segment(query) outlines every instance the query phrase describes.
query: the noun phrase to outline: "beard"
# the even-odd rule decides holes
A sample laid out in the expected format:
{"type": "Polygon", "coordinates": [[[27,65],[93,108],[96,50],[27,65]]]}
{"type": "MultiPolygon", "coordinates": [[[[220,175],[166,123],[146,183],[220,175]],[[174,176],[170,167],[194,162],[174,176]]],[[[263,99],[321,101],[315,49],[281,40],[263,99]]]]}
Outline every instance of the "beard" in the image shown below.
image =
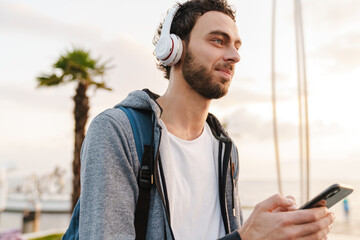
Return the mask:
{"type": "Polygon", "coordinates": [[[207,70],[198,60],[194,58],[190,51],[187,51],[185,55],[184,61],[182,69],[182,73],[186,81],[192,89],[205,98],[210,99],[218,99],[226,95],[228,91],[228,87],[229,85],[225,83],[230,80],[226,79],[223,79],[219,82],[214,81],[214,77],[211,71],[217,68],[229,68],[229,63],[215,65],[213,69],[207,70]]]}

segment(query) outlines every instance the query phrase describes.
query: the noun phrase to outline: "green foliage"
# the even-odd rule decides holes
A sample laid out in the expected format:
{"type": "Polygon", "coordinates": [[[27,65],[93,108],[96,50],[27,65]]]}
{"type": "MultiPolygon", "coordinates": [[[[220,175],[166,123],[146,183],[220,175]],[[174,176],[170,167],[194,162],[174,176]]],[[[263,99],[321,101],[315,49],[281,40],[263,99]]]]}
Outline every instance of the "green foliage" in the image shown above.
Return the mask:
{"type": "Polygon", "coordinates": [[[44,75],[37,78],[39,82],[39,86],[50,86],[57,85],[63,82],[63,79],[58,77],[54,74],[50,75],[44,75]]]}
{"type": "Polygon", "coordinates": [[[65,52],[67,53],[60,56],[58,60],[53,64],[53,73],[49,74],[43,74],[37,77],[38,85],[39,87],[46,86],[53,86],[72,81],[81,81],[89,85],[93,85],[97,88],[103,88],[101,89],[112,90],[108,88],[102,78],[104,75],[106,70],[110,68],[106,63],[99,64],[99,59],[92,59],[89,51],[85,51],[81,49],[73,49],[75,50],[65,52]]]}

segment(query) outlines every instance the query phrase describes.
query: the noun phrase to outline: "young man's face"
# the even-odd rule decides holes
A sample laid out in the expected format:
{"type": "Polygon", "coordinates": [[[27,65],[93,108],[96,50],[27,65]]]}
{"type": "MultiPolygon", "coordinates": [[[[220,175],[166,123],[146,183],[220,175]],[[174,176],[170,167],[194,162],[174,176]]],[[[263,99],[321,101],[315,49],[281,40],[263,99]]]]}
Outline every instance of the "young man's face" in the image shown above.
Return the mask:
{"type": "Polygon", "coordinates": [[[202,96],[209,99],[216,99],[224,96],[227,92],[234,73],[236,63],[240,61],[238,50],[241,44],[236,24],[230,17],[223,13],[214,11],[210,11],[199,17],[190,35],[189,43],[186,49],[182,72],[185,79],[191,87],[202,96]]]}

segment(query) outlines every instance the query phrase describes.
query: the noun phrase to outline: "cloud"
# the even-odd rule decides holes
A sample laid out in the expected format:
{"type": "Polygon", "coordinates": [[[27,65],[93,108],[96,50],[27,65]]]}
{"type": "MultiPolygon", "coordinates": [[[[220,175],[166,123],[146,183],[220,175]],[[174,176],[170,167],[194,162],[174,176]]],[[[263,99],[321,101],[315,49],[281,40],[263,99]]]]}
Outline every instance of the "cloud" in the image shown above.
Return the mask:
{"type": "Polygon", "coordinates": [[[131,91],[136,89],[149,88],[161,94],[166,88],[168,81],[163,78],[163,74],[156,67],[155,58],[152,53],[152,49],[146,47],[135,40],[124,38],[118,38],[109,42],[102,42],[93,48],[94,50],[103,56],[111,59],[111,63],[115,67],[109,71],[109,79],[111,82],[111,87],[120,95],[124,95],[131,91]]]}
{"type": "Polygon", "coordinates": [[[314,52],[310,55],[316,59],[322,60],[326,67],[330,70],[340,72],[347,72],[353,70],[358,70],[358,66],[360,65],[360,27],[358,32],[352,32],[341,35],[314,51],[314,52]]]}
{"type": "Polygon", "coordinates": [[[342,127],[337,123],[334,122],[330,123],[325,123],[325,122],[321,120],[317,120],[313,122],[312,122],[310,127],[311,135],[316,136],[322,136],[320,137],[327,136],[333,136],[343,131],[342,127]]]}
{"type": "MultiPolygon", "coordinates": [[[[271,103],[271,85],[270,80],[265,84],[261,80],[260,82],[250,77],[235,77],[231,85],[228,93],[225,97],[215,101],[213,105],[225,108],[240,104],[240,105],[251,104],[267,103],[271,103]]],[[[292,86],[288,76],[285,74],[277,73],[277,77],[276,81],[277,87],[276,98],[278,102],[284,101],[293,100],[297,97],[297,90],[295,89],[296,85],[292,86]]]]}
{"type": "Polygon", "coordinates": [[[305,1],[303,12],[305,41],[308,48],[310,61],[315,60],[311,65],[317,65],[318,69],[322,67],[326,68],[324,72],[329,72],[342,73],[354,70],[358,68],[360,62],[358,57],[360,53],[360,26],[359,28],[360,17],[359,13],[360,9],[360,1],[352,0],[336,1],[338,0],[321,0],[319,1],[305,1]]]}
{"type": "Polygon", "coordinates": [[[34,84],[20,85],[13,85],[9,84],[0,85],[0,99],[3,104],[7,104],[14,107],[24,107],[32,109],[33,108],[42,111],[52,111],[50,112],[59,111],[67,111],[72,102],[71,97],[75,94],[75,90],[74,84],[70,84],[67,86],[62,86],[47,88],[36,88],[35,79],[34,77],[34,84]]]}
{"type": "Polygon", "coordinates": [[[86,40],[94,39],[93,40],[99,39],[101,31],[93,26],[85,25],[79,25],[74,23],[68,24],[56,20],[50,16],[39,12],[29,6],[24,4],[8,3],[0,2],[0,29],[5,32],[16,33],[21,33],[45,36],[58,39],[86,40]]]}
{"type": "Polygon", "coordinates": [[[217,106],[224,107],[231,106],[235,104],[242,104],[261,103],[265,103],[270,101],[270,96],[267,94],[250,90],[245,88],[245,87],[242,88],[233,86],[229,92],[227,96],[221,99],[216,101],[215,105],[217,106]]]}
{"type": "Polygon", "coordinates": [[[345,0],[341,1],[335,0],[320,0],[316,1],[305,1],[303,5],[303,12],[305,21],[309,22],[308,27],[318,28],[319,26],[326,29],[334,29],[343,27],[345,25],[351,25],[356,24],[360,21],[359,16],[360,2],[356,0],[345,0]]]}
{"type": "MultiPolygon", "coordinates": [[[[272,120],[265,120],[262,116],[253,114],[248,111],[244,109],[239,109],[234,112],[224,117],[223,120],[230,135],[236,138],[244,138],[249,140],[260,141],[260,142],[272,140],[273,138],[273,124],[272,120]]],[[[310,137],[320,138],[328,136],[333,136],[342,132],[344,130],[336,123],[325,123],[319,120],[310,122],[310,137]]],[[[277,124],[279,141],[295,140],[299,137],[298,133],[299,129],[299,125],[289,122],[282,122],[278,120],[278,126],[277,124]]]]}
{"type": "MultiPolygon", "coordinates": [[[[264,119],[261,116],[253,114],[249,112],[244,109],[240,109],[229,115],[224,117],[224,121],[231,136],[256,140],[257,141],[265,141],[269,140],[273,138],[273,126],[272,122],[264,119]]],[[[281,137],[286,139],[290,139],[296,137],[294,133],[296,133],[296,126],[292,124],[288,123],[279,123],[278,127],[281,132],[281,137]]]]}
{"type": "MultiPolygon", "coordinates": [[[[99,58],[101,62],[109,61],[109,65],[113,66],[104,77],[106,83],[114,91],[109,91],[89,89],[88,93],[91,105],[97,108],[97,113],[101,109],[111,107],[117,103],[133,90],[146,88],[162,94],[167,85],[168,81],[164,79],[161,72],[156,68],[155,59],[150,49],[133,40],[121,37],[111,41],[99,41],[91,47],[91,54],[93,58],[99,58]]],[[[27,79],[26,85],[16,80],[16,76],[12,76],[13,79],[5,84],[1,84],[0,89],[0,99],[5,102],[10,102],[19,105],[25,105],[46,111],[56,108],[52,111],[67,111],[72,105],[72,97],[75,93],[76,84],[72,83],[49,88],[36,88],[36,76],[20,76],[19,78],[27,79]]],[[[39,66],[32,67],[39,70],[33,72],[46,73],[51,71],[50,65],[57,59],[53,59],[48,64],[47,68],[43,69],[38,69],[39,66]]],[[[63,53],[59,51],[58,56],[63,53]]]]}

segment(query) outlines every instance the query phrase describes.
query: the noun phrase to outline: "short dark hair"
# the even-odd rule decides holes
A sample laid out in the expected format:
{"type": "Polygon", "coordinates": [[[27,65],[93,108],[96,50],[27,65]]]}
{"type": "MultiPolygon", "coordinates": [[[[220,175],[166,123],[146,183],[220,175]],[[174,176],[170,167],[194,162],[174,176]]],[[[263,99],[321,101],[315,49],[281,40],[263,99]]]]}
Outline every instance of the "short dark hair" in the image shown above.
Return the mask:
{"type": "MultiPolygon", "coordinates": [[[[188,44],[190,34],[198,18],[207,12],[212,11],[216,11],[221,12],[227,15],[232,18],[235,23],[235,12],[228,3],[227,0],[190,0],[182,4],[178,3],[177,4],[179,7],[175,15],[171,25],[170,33],[173,33],[177,35],[188,44]]],[[[164,72],[164,77],[169,79],[170,73],[170,66],[164,66],[159,60],[156,65],[160,70],[164,72]]],[[[153,39],[153,43],[156,47],[156,45],[160,37],[163,24],[163,21],[159,26],[155,35],[153,39]]]]}

